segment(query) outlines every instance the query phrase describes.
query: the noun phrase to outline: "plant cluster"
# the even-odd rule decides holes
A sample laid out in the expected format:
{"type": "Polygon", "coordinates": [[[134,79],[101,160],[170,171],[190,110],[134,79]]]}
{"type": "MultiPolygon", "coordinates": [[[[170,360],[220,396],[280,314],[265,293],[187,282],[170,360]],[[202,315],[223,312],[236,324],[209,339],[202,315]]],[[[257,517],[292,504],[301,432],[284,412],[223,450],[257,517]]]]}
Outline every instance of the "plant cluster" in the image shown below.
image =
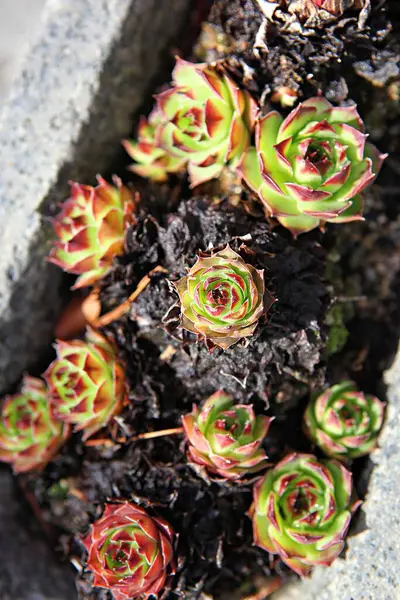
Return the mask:
{"type": "Polygon", "coordinates": [[[363,203],[361,193],[377,177],[384,157],[367,139],[362,121],[355,106],[334,108],[324,97],[311,98],[295,107],[285,119],[274,110],[262,116],[256,104],[249,94],[240,90],[227,74],[219,72],[216,67],[194,64],[178,59],[173,76],[173,87],[157,97],[157,104],[147,123],[142,120],[139,132],[139,142],[125,142],[125,147],[137,163],[131,168],[137,173],[160,181],[166,179],[167,174],[187,168],[192,187],[221,175],[223,168],[235,169],[252,191],[265,210],[266,216],[275,218],[295,236],[321,226],[326,222],[341,223],[362,219],[363,203]]]}
{"type": "Polygon", "coordinates": [[[345,381],[326,390],[322,394],[315,397],[310,401],[304,416],[304,424],[306,432],[312,441],[316,443],[325,454],[339,459],[356,458],[368,454],[376,447],[379,433],[383,423],[385,404],[373,395],[366,395],[358,390],[353,382],[345,381]]]}
{"type": "Polygon", "coordinates": [[[124,369],[117,359],[113,346],[104,338],[89,328],[85,341],[77,340],[66,342],[59,340],[56,344],[57,358],[48,368],[44,375],[49,390],[50,398],[57,416],[65,422],[73,424],[76,431],[84,430],[83,440],[85,440],[107,424],[115,414],[119,413],[127,396],[127,389],[124,369]]]}
{"type": "Polygon", "coordinates": [[[223,72],[219,73],[214,69],[204,64],[193,64],[178,58],[173,74],[173,87],[156,97],[156,107],[151,114],[148,121],[141,120],[139,135],[139,142],[125,142],[125,147],[134,160],[139,164],[132,168],[137,173],[158,181],[165,179],[167,173],[175,172],[187,167],[192,187],[219,176],[226,164],[236,167],[244,151],[248,147],[255,122],[257,106],[249,94],[239,89],[230,76],[223,72]]]}
{"type": "Polygon", "coordinates": [[[208,256],[201,254],[187,275],[174,284],[179,296],[181,307],[181,327],[204,338],[209,347],[217,346],[223,349],[227,349],[238,341],[253,334],[261,317],[268,311],[274,300],[265,288],[264,271],[260,271],[248,264],[235,252],[229,246],[208,256]]]}
{"type": "MultiPolygon", "coordinates": [[[[178,60],[173,75],[173,87],[158,96],[156,106],[147,119],[141,118],[137,142],[124,142],[135,163],[131,169],[139,175],[163,183],[169,175],[187,169],[192,187],[220,176],[227,167],[240,175],[258,199],[268,217],[274,217],[295,235],[312,230],[326,222],[342,223],[362,218],[361,192],[375,179],[384,157],[368,142],[355,106],[334,108],[322,97],[305,100],[284,118],[274,111],[261,116],[254,100],[219,67],[178,60]]],[[[254,484],[254,501],[249,513],[253,521],[254,543],[272,554],[276,554],[299,575],[305,576],[315,564],[330,564],[342,550],[352,514],[356,508],[350,471],[340,462],[303,454],[289,454],[274,466],[267,462],[268,432],[273,417],[255,414],[252,404],[235,404],[233,398],[220,389],[182,418],[189,463],[199,472],[211,474],[218,482],[230,483],[266,471],[254,484]]],[[[0,421],[0,459],[12,464],[16,473],[45,467],[66,440],[72,426],[85,440],[107,425],[127,401],[127,378],[111,341],[89,328],[85,339],[56,342],[57,356],[40,380],[25,376],[21,392],[5,398],[0,421]]],[[[181,327],[203,339],[209,348],[228,349],[237,342],[248,343],[263,323],[274,299],[266,288],[264,270],[257,269],[255,257],[243,246],[236,253],[229,245],[200,253],[186,275],[174,283],[177,292],[181,327]]],[[[111,590],[116,600],[154,595],[161,591],[174,571],[174,533],[168,522],[149,515],[140,505],[127,501],[107,504],[102,517],[95,522],[83,543],[88,551],[87,565],[94,575],[94,585],[111,590]]],[[[116,178],[113,187],[99,177],[97,188],[73,183],[71,194],[53,223],[57,239],[48,258],[68,272],[78,275],[75,288],[99,284],[116,256],[124,252],[124,230],[134,219],[136,196],[116,178]]],[[[311,440],[328,456],[346,461],[373,451],[383,421],[384,405],[378,398],[358,392],[352,382],[341,382],[311,399],[304,415],[304,426],[311,440]]]]}
{"type": "Polygon", "coordinates": [[[352,474],[340,463],[332,460],[319,462],[313,455],[293,453],[283,459],[254,487],[254,502],[250,510],[253,522],[255,544],[273,554],[278,554],[285,563],[300,576],[306,576],[316,564],[329,566],[342,550],[352,514],[359,505],[358,501],[352,501],[352,474]]]}
{"type": "Polygon", "coordinates": [[[58,341],[56,345],[58,356],[43,375],[45,382],[41,379],[25,376],[20,393],[5,397],[0,418],[0,459],[11,464],[16,473],[33,470],[40,470],[46,467],[69,436],[71,423],[75,426],[75,431],[83,430],[84,440],[108,424],[112,417],[120,411],[127,396],[127,387],[124,369],[118,360],[113,345],[98,333],[88,329],[86,340],[58,341]]]}
{"type": "Polygon", "coordinates": [[[334,108],[326,99],[320,97],[307,100],[299,105],[284,119],[274,110],[258,120],[256,127],[256,146],[245,151],[241,165],[241,173],[248,186],[257,194],[267,214],[275,218],[295,235],[312,230],[324,222],[342,223],[362,219],[362,198],[360,194],[375,178],[381,167],[383,157],[371,143],[366,142],[367,137],[363,132],[363,124],[354,106],[334,108]]]}
{"type": "Polygon", "coordinates": [[[15,473],[20,473],[45,467],[69,436],[69,426],[55,417],[53,408],[49,401],[48,391],[43,381],[34,377],[24,376],[20,392],[6,397],[2,406],[2,411],[0,421],[0,460],[11,464],[15,473]]]}
{"type": "Polygon", "coordinates": [[[152,517],[140,506],[131,502],[125,502],[121,504],[107,504],[102,517],[93,524],[89,533],[83,542],[88,552],[87,566],[94,574],[93,585],[112,590],[115,600],[128,600],[137,596],[146,597],[157,594],[164,586],[167,576],[174,573],[173,550],[174,533],[170,525],[160,517],[152,517]]]}
{"type": "Polygon", "coordinates": [[[115,176],[114,180],[115,186],[110,185],[102,178],[98,176],[98,186],[94,187],[73,183],[71,187],[71,197],[63,203],[61,211],[53,221],[54,229],[57,239],[54,243],[48,260],[60,267],[67,272],[79,275],[73,288],[79,288],[91,285],[106,274],[112,264],[114,256],[122,254],[124,242],[124,232],[126,227],[131,221],[135,203],[133,195],[127,187],[115,176]]]}
{"type": "Polygon", "coordinates": [[[253,407],[248,405],[234,405],[232,397],[220,390],[207,399],[200,410],[194,405],[192,413],[185,415],[182,420],[185,434],[188,441],[188,450],[189,460],[226,479],[237,479],[246,474],[256,472],[265,468],[267,464],[267,457],[261,446],[270,426],[271,418],[254,414],[253,407]]]}

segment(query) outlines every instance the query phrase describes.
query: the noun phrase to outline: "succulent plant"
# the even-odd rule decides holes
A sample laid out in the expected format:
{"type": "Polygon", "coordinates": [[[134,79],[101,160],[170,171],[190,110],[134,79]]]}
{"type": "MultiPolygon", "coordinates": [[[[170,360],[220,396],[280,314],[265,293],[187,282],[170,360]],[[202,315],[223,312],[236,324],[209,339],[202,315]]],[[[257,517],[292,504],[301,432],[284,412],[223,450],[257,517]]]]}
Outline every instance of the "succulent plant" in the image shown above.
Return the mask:
{"type": "Polygon", "coordinates": [[[318,8],[321,8],[331,13],[336,16],[341,16],[345,10],[352,9],[362,9],[364,5],[363,0],[311,0],[318,8]]]}
{"type": "Polygon", "coordinates": [[[352,502],[352,475],[341,463],[334,460],[318,461],[313,455],[293,453],[287,456],[265,475],[254,487],[254,501],[249,513],[253,522],[254,543],[272,554],[278,554],[284,563],[301,576],[307,575],[315,565],[330,565],[342,550],[352,514],[360,504],[358,501],[352,502]]]}
{"type": "Polygon", "coordinates": [[[116,176],[114,180],[115,186],[110,185],[102,178],[98,176],[98,186],[94,187],[73,183],[71,187],[71,197],[63,203],[61,211],[53,221],[54,230],[58,239],[54,243],[48,260],[70,273],[79,275],[74,286],[75,289],[91,285],[104,275],[109,269],[115,256],[123,252],[125,226],[130,222],[132,213],[135,207],[133,195],[127,187],[123,186],[120,180],[116,176]]]}
{"type": "Polygon", "coordinates": [[[73,340],[69,342],[60,341],[56,342],[57,357],[51,364],[44,375],[49,387],[52,404],[57,416],[64,421],[75,425],[75,431],[84,430],[83,440],[85,440],[107,424],[115,414],[119,412],[127,396],[125,375],[124,370],[116,356],[114,348],[110,342],[92,330],[88,330],[86,341],[78,340],[73,340]]]}
{"type": "Polygon", "coordinates": [[[57,420],[49,403],[47,387],[41,379],[25,376],[22,385],[20,392],[6,397],[2,409],[0,420],[0,460],[11,464],[15,473],[20,473],[32,470],[39,470],[45,467],[58,451],[69,435],[69,426],[57,420]]]}
{"type": "Polygon", "coordinates": [[[234,405],[231,396],[220,390],[206,400],[202,408],[193,407],[192,413],[185,415],[182,420],[185,434],[189,444],[188,452],[190,460],[200,465],[226,479],[237,479],[246,474],[256,472],[266,467],[267,463],[265,452],[260,448],[273,418],[263,416],[255,416],[252,405],[234,405]]]}
{"type": "Polygon", "coordinates": [[[247,263],[227,245],[224,249],[209,256],[201,254],[186,276],[174,283],[181,302],[181,324],[183,328],[204,338],[210,348],[216,346],[226,349],[241,339],[252,335],[261,316],[267,312],[274,300],[265,288],[263,270],[258,270],[247,263]]]}
{"type": "MultiPolygon", "coordinates": [[[[280,0],[279,5],[290,14],[296,16],[299,21],[307,27],[318,28],[324,23],[330,22],[338,18],[346,11],[350,9],[362,9],[364,5],[364,0],[280,0]]],[[[291,31],[295,30],[288,25],[291,31]]]]}
{"type": "Polygon", "coordinates": [[[129,600],[137,597],[146,598],[161,591],[165,584],[167,576],[174,573],[172,541],[174,534],[170,525],[161,518],[152,517],[141,507],[129,501],[119,504],[107,504],[103,516],[92,525],[91,530],[83,542],[88,552],[87,566],[94,574],[94,585],[111,590],[115,600],[129,600]]]}
{"type": "Polygon", "coordinates": [[[124,141],[123,144],[125,149],[130,156],[136,163],[130,166],[130,170],[142,177],[148,178],[158,182],[163,182],[167,180],[169,173],[174,173],[179,171],[185,166],[187,159],[173,156],[161,147],[158,142],[159,134],[163,120],[162,113],[155,108],[150,114],[148,118],[141,117],[138,129],[138,142],[132,141],[124,141]]]}
{"type": "Polygon", "coordinates": [[[226,164],[236,165],[250,142],[250,136],[253,129],[257,110],[257,106],[247,92],[240,90],[227,73],[220,74],[213,68],[204,64],[193,64],[178,58],[173,74],[173,87],[157,96],[157,106],[164,122],[157,130],[155,137],[156,145],[161,147],[170,155],[188,163],[188,170],[192,187],[218,176],[226,164]]]}
{"type": "Polygon", "coordinates": [[[385,404],[376,397],[371,395],[366,395],[358,391],[354,383],[350,381],[345,381],[326,390],[320,395],[313,398],[309,403],[304,416],[304,421],[306,433],[321,449],[326,454],[341,459],[354,458],[368,454],[376,447],[378,435],[383,423],[385,404]]]}
{"type": "Polygon", "coordinates": [[[312,230],[324,222],[341,223],[362,219],[362,198],[360,194],[377,176],[384,158],[372,144],[366,142],[367,135],[363,133],[363,124],[354,106],[334,108],[325,98],[317,97],[302,102],[284,119],[274,110],[258,120],[256,127],[256,148],[251,148],[246,151],[239,169],[248,186],[257,194],[268,216],[274,217],[295,235],[312,230]]]}

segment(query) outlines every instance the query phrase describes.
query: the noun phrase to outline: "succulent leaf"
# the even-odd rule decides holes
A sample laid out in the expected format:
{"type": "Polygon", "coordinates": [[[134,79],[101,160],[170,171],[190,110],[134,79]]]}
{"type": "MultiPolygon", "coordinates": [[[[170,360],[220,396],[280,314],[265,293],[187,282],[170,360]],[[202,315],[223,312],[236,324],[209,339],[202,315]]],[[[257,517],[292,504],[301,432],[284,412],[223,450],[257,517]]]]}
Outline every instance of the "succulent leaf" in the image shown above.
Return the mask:
{"type": "Polygon", "coordinates": [[[376,397],[371,395],[366,395],[358,391],[354,383],[350,381],[344,381],[326,390],[321,394],[311,399],[307,407],[304,417],[304,422],[306,433],[321,449],[326,455],[341,459],[356,458],[372,452],[376,446],[379,433],[383,423],[385,404],[376,397]]]}
{"type": "Polygon", "coordinates": [[[57,357],[49,367],[44,375],[49,387],[51,397],[51,401],[58,418],[75,426],[75,431],[84,430],[83,438],[85,440],[107,424],[115,414],[119,412],[126,398],[126,382],[124,369],[117,359],[114,348],[108,340],[92,330],[88,330],[87,341],[73,340],[69,342],[60,341],[56,342],[57,357]]]}
{"type": "Polygon", "coordinates": [[[355,107],[333,107],[325,98],[317,97],[302,102],[284,119],[275,111],[270,112],[256,122],[256,148],[247,148],[238,169],[246,183],[258,196],[268,216],[274,217],[295,235],[312,230],[324,222],[340,223],[362,219],[362,201],[359,195],[377,176],[385,157],[371,144],[367,142],[367,136],[363,131],[363,124],[355,107]]]}
{"type": "Polygon", "coordinates": [[[129,189],[123,185],[117,177],[114,178],[115,187],[109,184],[102,178],[98,176],[98,186],[94,187],[73,183],[71,189],[71,197],[62,204],[61,211],[53,221],[54,230],[58,239],[54,243],[48,260],[70,273],[79,275],[73,289],[91,285],[106,274],[112,264],[114,256],[121,254],[123,250],[125,228],[130,221],[135,205],[133,196],[129,189]]]}
{"type": "Polygon", "coordinates": [[[227,74],[220,74],[213,68],[205,64],[194,64],[178,58],[173,74],[172,87],[156,97],[157,106],[151,114],[148,121],[141,121],[138,144],[124,146],[137,163],[131,168],[138,174],[164,182],[168,173],[180,170],[183,165],[187,165],[192,187],[219,176],[226,163],[235,167],[250,142],[250,137],[254,127],[257,107],[254,101],[247,92],[240,90],[227,74]]]}
{"type": "Polygon", "coordinates": [[[92,525],[89,533],[83,541],[88,553],[87,566],[94,574],[94,585],[111,590],[115,600],[129,600],[136,597],[146,598],[159,593],[164,586],[168,575],[174,574],[173,551],[172,545],[174,533],[170,525],[160,517],[152,517],[141,507],[131,502],[125,502],[120,504],[107,504],[103,516],[92,525]]]}
{"type": "Polygon", "coordinates": [[[260,271],[248,264],[235,252],[227,244],[226,248],[209,256],[203,255],[198,257],[197,261],[185,277],[174,283],[181,302],[181,324],[183,328],[204,338],[207,344],[211,348],[215,346],[226,349],[241,339],[253,335],[260,317],[268,311],[274,300],[265,288],[264,279],[264,271],[260,271]]]}
{"type": "Polygon", "coordinates": [[[46,385],[41,379],[25,376],[22,385],[20,392],[6,397],[2,409],[0,420],[0,460],[11,464],[15,473],[20,473],[44,468],[57,452],[69,435],[69,426],[55,418],[54,414],[49,402],[49,397],[46,385]]]}
{"type": "Polygon", "coordinates": [[[174,173],[183,169],[186,163],[185,159],[179,158],[170,154],[159,145],[158,141],[160,137],[163,120],[162,113],[155,108],[150,114],[148,118],[141,117],[138,129],[138,141],[126,140],[122,143],[129,156],[136,162],[128,168],[141,177],[148,178],[160,183],[166,181],[169,173],[174,173]]]}
{"type": "Polygon", "coordinates": [[[289,455],[268,472],[254,487],[254,501],[250,511],[253,524],[254,543],[272,554],[278,554],[284,563],[301,576],[306,576],[315,565],[330,565],[342,550],[352,514],[360,503],[351,503],[352,487],[352,475],[342,464],[333,460],[319,461],[312,455],[294,453],[289,455]]]}
{"type": "Polygon", "coordinates": [[[185,415],[182,420],[185,433],[189,446],[188,454],[191,461],[207,468],[210,472],[215,473],[226,479],[237,479],[248,473],[256,472],[266,467],[267,458],[261,446],[269,428],[272,418],[255,415],[252,406],[244,405],[234,405],[231,396],[220,390],[206,400],[202,408],[193,407],[192,413],[185,415]]]}

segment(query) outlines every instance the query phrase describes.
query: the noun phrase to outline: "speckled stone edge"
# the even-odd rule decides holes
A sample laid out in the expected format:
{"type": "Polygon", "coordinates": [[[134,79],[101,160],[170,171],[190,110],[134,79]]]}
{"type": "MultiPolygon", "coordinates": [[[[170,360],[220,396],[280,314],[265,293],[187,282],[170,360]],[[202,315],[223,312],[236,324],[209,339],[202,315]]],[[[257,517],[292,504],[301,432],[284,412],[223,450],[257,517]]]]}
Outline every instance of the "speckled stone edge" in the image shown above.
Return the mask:
{"type": "Polygon", "coordinates": [[[26,506],[16,502],[15,493],[15,486],[11,474],[5,466],[0,466],[0,529],[1,533],[0,542],[0,600],[77,600],[74,578],[74,568],[55,554],[54,550],[44,537],[43,532],[33,522],[34,517],[30,518],[26,510],[26,506]]]}
{"type": "Polygon", "coordinates": [[[391,369],[385,373],[385,381],[388,386],[387,394],[388,402],[386,422],[380,440],[380,448],[375,451],[371,457],[372,462],[367,494],[359,521],[363,531],[349,538],[345,559],[339,558],[328,568],[316,568],[311,578],[283,589],[272,596],[272,600],[400,600],[400,401],[400,348],[391,369]]]}
{"type": "Polygon", "coordinates": [[[132,116],[155,85],[153,79],[159,73],[171,48],[171,43],[185,20],[191,0],[174,0],[172,11],[170,2],[154,0],[48,0],[44,10],[41,28],[27,56],[22,70],[13,85],[9,97],[0,114],[0,393],[4,392],[40,355],[51,339],[53,326],[61,305],[59,287],[62,273],[44,261],[48,248],[49,227],[38,212],[67,197],[69,179],[91,184],[96,173],[107,168],[118,150],[120,140],[129,133],[132,126],[132,116]]]}

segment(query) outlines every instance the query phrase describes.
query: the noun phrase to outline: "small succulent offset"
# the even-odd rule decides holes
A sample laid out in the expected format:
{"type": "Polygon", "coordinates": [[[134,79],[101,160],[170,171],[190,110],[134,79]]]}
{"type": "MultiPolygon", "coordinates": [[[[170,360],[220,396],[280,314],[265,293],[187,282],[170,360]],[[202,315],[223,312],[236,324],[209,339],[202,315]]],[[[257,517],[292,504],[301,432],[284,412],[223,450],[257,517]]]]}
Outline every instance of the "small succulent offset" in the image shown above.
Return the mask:
{"type": "Polygon", "coordinates": [[[256,148],[251,148],[246,151],[239,169],[248,186],[257,194],[268,216],[274,217],[295,235],[312,230],[325,222],[342,223],[362,219],[362,198],[360,194],[378,175],[384,157],[372,144],[366,142],[367,135],[363,133],[363,123],[354,106],[334,108],[325,98],[319,97],[309,99],[299,105],[284,119],[275,111],[269,112],[256,123],[256,148]]]}
{"type": "Polygon", "coordinates": [[[93,187],[72,182],[71,197],[63,203],[60,213],[53,220],[53,226],[58,239],[54,243],[48,260],[70,273],[79,275],[73,289],[91,285],[103,276],[111,267],[114,256],[123,253],[124,237],[124,232],[131,219],[135,206],[133,195],[128,188],[124,186],[118,178],[114,178],[115,187],[111,185],[98,176],[98,187],[93,187]]]}
{"type": "Polygon", "coordinates": [[[261,449],[261,445],[268,431],[270,424],[273,419],[265,416],[255,416],[252,405],[234,405],[232,397],[220,390],[207,399],[201,409],[194,406],[192,413],[186,415],[182,418],[185,435],[189,443],[188,451],[190,460],[225,479],[237,479],[247,474],[259,471],[267,466],[266,453],[261,449]]]}
{"type": "Polygon", "coordinates": [[[32,470],[39,470],[45,467],[58,451],[69,435],[69,425],[56,420],[49,402],[49,398],[46,385],[41,379],[25,376],[23,380],[21,392],[6,397],[2,409],[0,420],[0,460],[11,464],[15,473],[20,473],[32,470]]]}
{"type": "Polygon", "coordinates": [[[173,156],[160,146],[158,140],[158,134],[163,121],[162,113],[156,108],[150,114],[148,118],[141,117],[138,129],[138,142],[132,141],[124,141],[123,144],[125,149],[132,159],[137,161],[128,168],[133,172],[142,177],[151,179],[157,182],[163,182],[167,180],[169,173],[175,173],[183,169],[187,161],[186,159],[173,156]]]}
{"type": "Polygon", "coordinates": [[[83,440],[85,440],[107,424],[115,414],[120,411],[127,395],[124,369],[117,359],[114,348],[110,342],[92,330],[88,330],[86,341],[78,340],[73,340],[69,342],[60,341],[56,342],[57,357],[48,368],[44,375],[49,387],[52,405],[58,418],[64,421],[75,425],[75,431],[84,430],[83,440]]]}
{"type": "Polygon", "coordinates": [[[249,513],[252,518],[254,539],[255,544],[273,554],[278,554],[284,563],[301,576],[306,576],[315,565],[329,566],[342,550],[352,514],[359,505],[359,501],[352,502],[352,475],[341,463],[333,460],[318,461],[313,455],[293,453],[282,460],[254,487],[254,501],[249,513]]]}
{"type": "Polygon", "coordinates": [[[378,435],[383,423],[385,404],[373,395],[366,395],[358,391],[354,383],[350,381],[345,381],[326,390],[320,395],[312,399],[309,403],[304,416],[304,421],[306,433],[321,449],[325,454],[341,459],[352,459],[368,454],[376,447],[378,435]]]}
{"type": "Polygon", "coordinates": [[[170,525],[161,518],[152,517],[141,507],[129,501],[119,504],[107,504],[103,516],[91,526],[91,530],[83,542],[88,552],[87,566],[94,574],[94,586],[111,590],[115,600],[129,600],[137,597],[146,598],[161,591],[165,584],[167,576],[174,573],[172,542],[174,534],[170,525]]]}
{"type": "Polygon", "coordinates": [[[333,15],[340,16],[346,10],[351,8],[356,9],[362,9],[364,5],[363,0],[311,0],[318,8],[321,8],[333,14],[333,15]]]}
{"type": "Polygon", "coordinates": [[[147,143],[147,148],[155,159],[155,171],[151,168],[153,163],[149,159],[149,154],[139,155],[140,145],[135,147],[132,156],[140,164],[134,168],[137,173],[156,178],[160,175],[158,157],[167,165],[166,171],[174,171],[182,165],[187,163],[192,187],[219,176],[224,166],[228,164],[235,167],[249,143],[258,108],[247,92],[240,90],[230,77],[205,64],[194,64],[178,58],[173,74],[173,87],[157,96],[156,116],[151,118],[151,129],[147,129],[146,133],[139,132],[139,136],[147,143]],[[157,147],[160,154],[157,158],[157,147]]]}
{"type": "Polygon", "coordinates": [[[274,300],[265,288],[263,270],[258,270],[247,263],[227,245],[224,249],[209,256],[201,254],[186,276],[174,283],[181,302],[181,327],[203,337],[209,348],[217,346],[225,350],[241,339],[253,334],[261,316],[267,312],[274,300]]]}

